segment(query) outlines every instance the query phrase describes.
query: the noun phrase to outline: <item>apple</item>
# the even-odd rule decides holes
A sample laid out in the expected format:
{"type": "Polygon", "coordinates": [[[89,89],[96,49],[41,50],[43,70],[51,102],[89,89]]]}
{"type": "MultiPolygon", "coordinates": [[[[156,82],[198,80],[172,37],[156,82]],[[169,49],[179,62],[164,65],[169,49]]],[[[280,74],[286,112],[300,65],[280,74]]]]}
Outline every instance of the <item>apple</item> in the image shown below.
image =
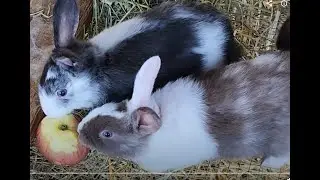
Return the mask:
{"type": "Polygon", "coordinates": [[[78,136],[77,127],[79,123],[73,114],[69,114],[59,118],[54,118],[44,117],[40,123],[37,131],[37,135],[36,144],[41,154],[49,161],[55,164],[60,165],[74,165],[78,163],[86,157],[89,151],[90,150],[79,142],[78,136]]]}

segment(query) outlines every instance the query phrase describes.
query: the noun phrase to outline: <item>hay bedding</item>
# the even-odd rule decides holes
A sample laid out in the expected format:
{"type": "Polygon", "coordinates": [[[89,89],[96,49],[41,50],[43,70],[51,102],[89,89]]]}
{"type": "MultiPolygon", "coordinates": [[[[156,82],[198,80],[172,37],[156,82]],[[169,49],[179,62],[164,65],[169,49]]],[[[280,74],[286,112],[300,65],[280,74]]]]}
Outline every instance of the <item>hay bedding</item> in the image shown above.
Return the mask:
{"type": "MultiPolygon", "coordinates": [[[[119,159],[112,159],[100,154],[95,151],[90,152],[86,159],[74,167],[66,167],[54,165],[48,162],[39,152],[32,142],[30,149],[30,169],[31,179],[111,179],[231,179],[288,179],[290,170],[289,166],[285,166],[280,169],[268,169],[259,167],[261,162],[259,158],[237,161],[227,161],[223,160],[212,162],[208,162],[187,168],[182,171],[175,172],[170,174],[149,174],[130,162],[119,159]]],[[[285,8],[281,6],[280,1],[260,0],[202,0],[199,2],[211,4],[228,15],[232,21],[236,38],[243,48],[244,54],[244,59],[250,59],[265,51],[274,49],[275,41],[279,28],[290,13],[290,1],[285,8]],[[271,6],[268,2],[273,2],[271,6]]],[[[84,40],[98,33],[103,29],[130,18],[162,2],[162,0],[93,0],[94,12],[91,27],[87,28],[83,36],[84,40]]]]}

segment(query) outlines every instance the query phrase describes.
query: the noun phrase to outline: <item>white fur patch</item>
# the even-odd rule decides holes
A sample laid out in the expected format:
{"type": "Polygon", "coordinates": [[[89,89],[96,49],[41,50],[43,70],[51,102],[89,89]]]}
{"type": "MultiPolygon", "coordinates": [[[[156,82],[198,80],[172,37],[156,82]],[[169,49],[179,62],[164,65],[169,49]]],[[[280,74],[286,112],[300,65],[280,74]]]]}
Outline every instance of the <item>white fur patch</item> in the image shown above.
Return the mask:
{"type": "Polygon", "coordinates": [[[57,76],[57,74],[55,72],[54,73],[50,67],[47,72],[45,80],[52,79],[56,78],[57,76]]]}
{"type": "Polygon", "coordinates": [[[177,19],[199,19],[199,15],[197,14],[191,13],[191,12],[181,8],[177,8],[174,10],[174,14],[173,17],[177,19]]]}
{"type": "Polygon", "coordinates": [[[87,116],[85,116],[79,124],[78,127],[78,133],[80,133],[80,130],[83,128],[84,124],[85,124],[91,120],[99,115],[103,116],[104,115],[109,115],[119,119],[125,116],[125,113],[119,112],[116,110],[117,106],[117,104],[115,103],[107,103],[100,107],[94,109],[90,112],[89,112],[87,116]]]}
{"type": "Polygon", "coordinates": [[[147,29],[155,27],[156,23],[155,24],[151,24],[142,18],[138,17],[134,17],[136,18],[133,18],[117,24],[111,27],[107,28],[94,37],[89,40],[92,43],[98,46],[101,50],[105,51],[112,48],[122,41],[131,37],[147,29]]]}
{"type": "Polygon", "coordinates": [[[287,153],[287,154],[277,157],[272,156],[268,158],[267,157],[261,165],[266,167],[279,169],[280,168],[284,165],[287,164],[289,165],[290,163],[290,153],[287,153]]]}
{"type": "Polygon", "coordinates": [[[224,33],[224,28],[219,22],[213,23],[199,22],[194,25],[194,27],[197,31],[197,35],[199,39],[200,43],[200,47],[192,48],[195,53],[203,54],[204,55],[203,62],[204,66],[204,70],[209,70],[217,66],[222,59],[224,55],[224,49],[223,47],[226,42],[227,36],[225,32],[224,33]]]}
{"type": "Polygon", "coordinates": [[[260,55],[255,58],[251,60],[252,63],[256,65],[262,65],[267,64],[265,65],[269,64],[273,65],[272,61],[273,62],[278,60],[278,59],[276,54],[272,53],[268,53],[260,55]]]}
{"type": "Polygon", "coordinates": [[[73,97],[72,95],[72,99],[70,102],[70,110],[73,109],[86,108],[90,108],[94,106],[96,102],[100,101],[99,86],[98,84],[92,84],[90,81],[90,76],[86,76],[88,75],[86,74],[76,77],[70,77],[71,81],[71,87],[70,87],[73,97]]]}
{"type": "Polygon", "coordinates": [[[67,113],[65,109],[61,107],[60,101],[56,95],[57,94],[50,95],[46,94],[46,93],[43,88],[39,88],[39,98],[41,107],[43,111],[47,116],[52,117],[56,117],[58,118],[66,114],[68,114],[67,113]]]}
{"type": "Polygon", "coordinates": [[[186,79],[180,79],[172,83],[168,83],[162,90],[156,92],[153,96],[157,103],[160,107],[161,113],[162,126],[156,133],[151,136],[145,149],[141,152],[140,156],[134,159],[141,167],[147,170],[155,172],[162,172],[171,169],[180,169],[188,166],[197,164],[214,157],[217,155],[217,144],[207,131],[205,122],[206,118],[206,107],[202,98],[204,90],[200,88],[198,84],[186,79]]]}

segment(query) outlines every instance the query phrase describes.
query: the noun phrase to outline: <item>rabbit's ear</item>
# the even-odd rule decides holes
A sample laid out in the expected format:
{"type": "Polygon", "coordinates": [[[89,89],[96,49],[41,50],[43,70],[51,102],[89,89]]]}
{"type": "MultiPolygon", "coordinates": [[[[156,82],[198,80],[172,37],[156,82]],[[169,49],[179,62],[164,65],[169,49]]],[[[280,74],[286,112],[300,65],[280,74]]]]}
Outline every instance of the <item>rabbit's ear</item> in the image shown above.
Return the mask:
{"type": "Polygon", "coordinates": [[[74,66],[74,63],[68,58],[57,58],[59,59],[55,59],[56,64],[62,67],[70,67],[74,66]]]}
{"type": "Polygon", "coordinates": [[[136,109],[140,107],[147,107],[153,103],[151,99],[151,97],[155,81],[159,72],[161,64],[161,60],[159,56],[154,56],[145,61],[144,63],[141,67],[136,76],[134,83],[134,87],[132,97],[130,101],[131,108],[136,109]]]}
{"type": "Polygon", "coordinates": [[[79,11],[76,0],[56,0],[53,11],[53,21],[54,39],[54,43],[56,47],[64,47],[68,46],[70,42],[74,37],[78,26],[79,20],[79,11]]]}

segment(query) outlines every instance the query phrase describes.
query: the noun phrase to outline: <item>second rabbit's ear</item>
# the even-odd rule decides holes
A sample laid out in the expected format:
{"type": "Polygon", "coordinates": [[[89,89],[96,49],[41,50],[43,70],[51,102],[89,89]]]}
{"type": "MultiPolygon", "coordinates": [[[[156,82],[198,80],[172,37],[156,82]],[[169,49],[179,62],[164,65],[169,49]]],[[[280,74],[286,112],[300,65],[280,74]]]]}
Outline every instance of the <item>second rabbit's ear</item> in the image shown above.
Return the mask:
{"type": "Polygon", "coordinates": [[[151,97],[155,81],[157,77],[161,65],[161,61],[159,56],[153,56],[144,62],[137,74],[135,78],[133,92],[132,97],[130,101],[130,104],[133,109],[137,109],[137,108],[146,106],[150,105],[151,97]]]}

